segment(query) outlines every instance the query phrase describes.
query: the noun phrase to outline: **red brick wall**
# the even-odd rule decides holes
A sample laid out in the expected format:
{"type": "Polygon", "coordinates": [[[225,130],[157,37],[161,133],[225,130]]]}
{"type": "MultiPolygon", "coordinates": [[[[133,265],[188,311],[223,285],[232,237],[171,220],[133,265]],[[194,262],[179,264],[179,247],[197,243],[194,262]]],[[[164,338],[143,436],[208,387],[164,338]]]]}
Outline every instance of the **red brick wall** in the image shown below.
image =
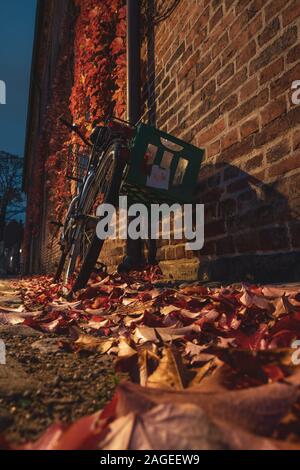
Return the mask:
{"type": "MultiPolygon", "coordinates": [[[[201,259],[236,256],[242,254],[258,254],[290,252],[300,248],[299,223],[300,201],[300,108],[291,103],[291,85],[294,80],[300,80],[300,2],[295,0],[182,0],[172,16],[151,30],[146,31],[142,52],[144,69],[143,101],[144,105],[144,119],[162,129],[205,149],[205,158],[199,180],[198,200],[205,203],[205,247],[200,253],[201,259]],[[155,54],[150,50],[154,43],[155,54]]],[[[183,245],[176,247],[172,242],[161,247],[158,252],[160,259],[184,257],[183,245]]]]}

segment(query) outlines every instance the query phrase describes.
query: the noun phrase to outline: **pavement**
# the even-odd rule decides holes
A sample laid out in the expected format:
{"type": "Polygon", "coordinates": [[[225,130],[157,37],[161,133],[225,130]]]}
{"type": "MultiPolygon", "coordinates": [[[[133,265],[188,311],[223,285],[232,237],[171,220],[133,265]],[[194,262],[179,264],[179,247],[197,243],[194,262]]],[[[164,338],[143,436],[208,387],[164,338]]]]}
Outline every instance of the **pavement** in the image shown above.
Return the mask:
{"type": "MultiPolygon", "coordinates": [[[[6,349],[6,364],[0,364],[0,431],[10,443],[20,444],[30,440],[35,440],[48,426],[57,421],[68,423],[102,408],[111,398],[119,379],[116,375],[112,358],[93,352],[78,354],[66,351],[59,347],[60,343],[69,338],[41,332],[20,324],[0,324],[0,340],[4,342],[6,349]]],[[[14,279],[0,279],[0,307],[17,309],[22,307],[22,299],[20,291],[14,289],[14,279]]]]}

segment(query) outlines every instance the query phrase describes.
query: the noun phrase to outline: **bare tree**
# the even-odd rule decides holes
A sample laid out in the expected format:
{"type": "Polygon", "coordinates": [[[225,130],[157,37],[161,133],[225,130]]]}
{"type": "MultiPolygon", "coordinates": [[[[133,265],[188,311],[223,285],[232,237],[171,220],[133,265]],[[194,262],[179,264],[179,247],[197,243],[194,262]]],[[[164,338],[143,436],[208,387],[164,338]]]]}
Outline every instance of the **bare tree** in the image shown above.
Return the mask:
{"type": "Polygon", "coordinates": [[[24,212],[24,195],[22,192],[22,178],[23,160],[19,157],[0,151],[0,241],[4,240],[3,239],[5,225],[7,221],[12,219],[24,212]]]}

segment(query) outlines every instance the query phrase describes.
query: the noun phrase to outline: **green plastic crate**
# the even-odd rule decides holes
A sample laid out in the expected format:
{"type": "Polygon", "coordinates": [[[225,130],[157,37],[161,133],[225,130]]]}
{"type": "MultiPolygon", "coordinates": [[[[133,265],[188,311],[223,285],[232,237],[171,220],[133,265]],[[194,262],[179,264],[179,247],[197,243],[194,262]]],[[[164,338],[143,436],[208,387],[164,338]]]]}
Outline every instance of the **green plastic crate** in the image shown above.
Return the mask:
{"type": "Polygon", "coordinates": [[[148,125],[140,124],[137,128],[136,134],[131,151],[131,162],[121,190],[122,194],[126,194],[132,201],[147,203],[176,202],[182,203],[191,202],[195,188],[197,184],[200,168],[204,153],[204,150],[196,147],[148,125]]]}

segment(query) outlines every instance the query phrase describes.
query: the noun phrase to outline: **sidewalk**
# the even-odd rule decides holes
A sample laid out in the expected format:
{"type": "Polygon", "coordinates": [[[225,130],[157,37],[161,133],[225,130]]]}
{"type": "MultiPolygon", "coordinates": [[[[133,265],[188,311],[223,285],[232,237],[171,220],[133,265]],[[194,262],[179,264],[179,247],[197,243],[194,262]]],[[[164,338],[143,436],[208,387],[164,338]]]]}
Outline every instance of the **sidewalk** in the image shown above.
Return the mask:
{"type": "MultiPolygon", "coordinates": [[[[99,409],[110,399],[115,388],[117,380],[114,370],[112,358],[93,352],[76,355],[59,348],[59,344],[68,339],[63,335],[58,337],[54,334],[44,333],[18,323],[17,313],[10,313],[11,318],[15,317],[16,324],[0,324],[0,338],[6,344],[7,360],[7,365],[0,365],[0,434],[4,431],[6,438],[15,443],[20,443],[30,440],[34,440],[54,421],[70,422],[99,409]]],[[[2,307],[20,311],[23,307],[20,292],[14,288],[14,279],[0,279],[0,312],[2,307]]]]}

